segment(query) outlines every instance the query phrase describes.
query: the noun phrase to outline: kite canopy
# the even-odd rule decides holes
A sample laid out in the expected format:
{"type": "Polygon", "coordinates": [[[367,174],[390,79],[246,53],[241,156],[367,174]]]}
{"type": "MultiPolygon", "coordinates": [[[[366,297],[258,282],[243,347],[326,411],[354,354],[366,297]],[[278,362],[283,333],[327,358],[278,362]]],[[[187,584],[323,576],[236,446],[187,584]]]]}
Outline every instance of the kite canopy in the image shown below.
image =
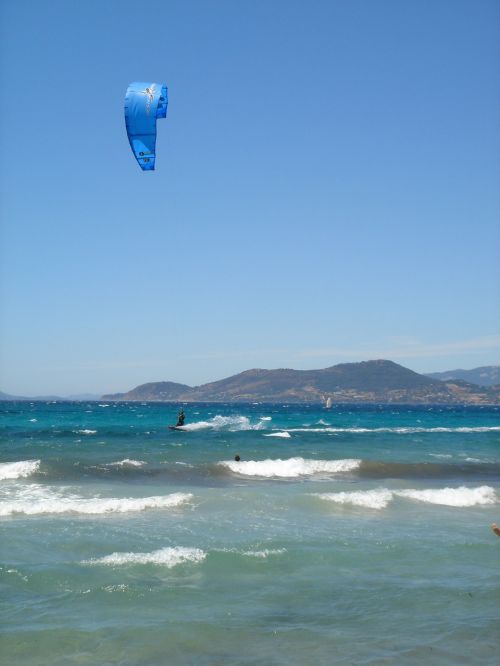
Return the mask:
{"type": "Polygon", "coordinates": [[[147,82],[135,82],[130,84],[126,92],[124,109],[127,134],[131,148],[142,170],[154,170],[155,166],[156,122],[157,118],[166,118],[168,101],[167,94],[167,87],[162,84],[147,82]]]}

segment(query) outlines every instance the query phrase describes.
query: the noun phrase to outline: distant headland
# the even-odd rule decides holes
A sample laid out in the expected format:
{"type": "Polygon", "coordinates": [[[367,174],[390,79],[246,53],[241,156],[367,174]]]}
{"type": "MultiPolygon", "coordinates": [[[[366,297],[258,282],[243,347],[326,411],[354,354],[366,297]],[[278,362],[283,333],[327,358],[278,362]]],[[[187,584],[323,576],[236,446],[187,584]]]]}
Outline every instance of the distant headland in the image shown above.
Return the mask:
{"type": "Polygon", "coordinates": [[[442,380],[415,372],[389,360],[372,360],[358,363],[344,363],[320,370],[266,369],[252,369],[221,380],[194,387],[169,381],[145,383],[125,393],[103,395],[102,399],[109,401],[229,402],[234,403],[242,402],[331,403],[465,404],[473,405],[490,404],[500,404],[500,386],[483,386],[458,379],[442,380]]]}
{"type": "Polygon", "coordinates": [[[67,401],[90,400],[123,401],[245,403],[259,402],[276,403],[364,403],[492,405],[500,404],[500,366],[485,366],[471,370],[460,370],[428,374],[420,374],[389,360],[371,360],[354,363],[344,363],[318,370],[268,369],[251,369],[224,379],[192,387],[185,384],[169,381],[153,382],[142,384],[126,392],[100,395],[90,394],[73,395],[68,397],[50,396],[22,397],[0,392],[0,400],[50,400],[67,401]],[[468,382],[463,377],[471,377],[468,382]]]}

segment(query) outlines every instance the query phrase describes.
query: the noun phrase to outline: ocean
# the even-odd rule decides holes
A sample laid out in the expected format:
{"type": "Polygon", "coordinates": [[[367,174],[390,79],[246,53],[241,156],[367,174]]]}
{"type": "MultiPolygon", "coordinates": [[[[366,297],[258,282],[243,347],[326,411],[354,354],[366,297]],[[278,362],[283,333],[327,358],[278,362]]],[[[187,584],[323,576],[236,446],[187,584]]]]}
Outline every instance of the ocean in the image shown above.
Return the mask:
{"type": "Polygon", "coordinates": [[[0,652],[2,663],[16,665],[280,665],[497,665],[500,646],[500,539],[491,532],[490,523],[500,522],[500,416],[498,407],[308,406],[284,405],[186,405],[186,431],[167,429],[176,419],[177,405],[155,403],[80,403],[0,402],[2,438],[0,452],[0,652]]]}

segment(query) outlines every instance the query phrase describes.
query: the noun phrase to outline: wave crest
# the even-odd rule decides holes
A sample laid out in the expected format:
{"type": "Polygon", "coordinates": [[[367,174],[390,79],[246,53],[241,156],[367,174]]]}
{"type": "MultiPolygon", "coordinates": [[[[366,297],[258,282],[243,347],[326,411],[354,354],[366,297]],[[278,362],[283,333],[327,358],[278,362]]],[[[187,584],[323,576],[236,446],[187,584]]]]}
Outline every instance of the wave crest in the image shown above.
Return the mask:
{"type": "Polygon", "coordinates": [[[28,460],[26,461],[20,461],[8,463],[0,463],[0,480],[14,479],[21,478],[25,478],[38,471],[40,466],[41,460],[28,460]]]}
{"type": "Polygon", "coordinates": [[[477,505],[495,504],[497,500],[495,490],[489,486],[483,486],[475,488],[469,488],[462,486],[457,488],[448,487],[441,489],[415,490],[403,490],[397,492],[398,496],[429,503],[455,507],[471,507],[477,505]]]}
{"type": "Polygon", "coordinates": [[[489,505],[497,502],[497,497],[494,488],[487,486],[482,486],[475,488],[469,488],[463,486],[456,488],[426,489],[390,490],[385,488],[363,491],[314,494],[318,498],[339,504],[356,506],[375,509],[384,509],[395,497],[399,497],[438,505],[464,508],[479,505],[489,505]]]}
{"type": "Polygon", "coordinates": [[[280,432],[275,432],[263,435],[266,437],[286,438],[291,438],[291,434],[287,431],[278,431],[280,432]]]}
{"type": "Polygon", "coordinates": [[[287,459],[270,459],[259,461],[221,461],[219,464],[229,469],[235,473],[246,476],[289,478],[325,473],[332,473],[347,472],[358,468],[361,463],[360,459],[322,460],[311,460],[298,457],[287,459]]]}
{"type": "Polygon", "coordinates": [[[133,467],[141,467],[143,466],[147,463],[144,461],[135,460],[126,458],[120,461],[109,463],[109,466],[126,467],[126,466],[133,467]]]}
{"type": "Polygon", "coordinates": [[[346,504],[375,509],[385,509],[393,497],[393,493],[389,490],[385,489],[378,489],[376,490],[350,492],[324,493],[315,495],[321,499],[344,505],[346,504]]]}
{"type": "Polygon", "coordinates": [[[84,560],[81,564],[99,565],[116,566],[132,564],[152,564],[164,566],[171,568],[180,564],[188,562],[200,563],[206,558],[206,554],[203,550],[196,548],[174,547],[167,547],[148,553],[116,552],[104,557],[88,560],[84,560]]]}
{"type": "Polygon", "coordinates": [[[257,558],[265,559],[270,556],[283,554],[288,551],[284,548],[279,548],[275,549],[267,549],[256,551],[251,550],[242,552],[242,555],[257,558]]]}
{"type": "Polygon", "coordinates": [[[252,425],[249,418],[245,416],[229,416],[215,415],[211,420],[188,423],[181,427],[183,431],[192,431],[210,429],[217,429],[215,430],[225,429],[230,431],[259,430],[263,428],[263,421],[266,419],[261,419],[257,424],[252,425]]]}
{"type": "Polygon", "coordinates": [[[59,514],[73,513],[84,515],[136,512],[148,509],[157,509],[174,508],[188,502],[193,496],[189,493],[175,493],[164,496],[155,496],[140,498],[93,498],[87,499],[76,496],[64,496],[60,493],[51,493],[46,490],[44,494],[32,498],[4,502],[0,504],[0,516],[10,516],[18,514],[28,515],[59,514]]]}

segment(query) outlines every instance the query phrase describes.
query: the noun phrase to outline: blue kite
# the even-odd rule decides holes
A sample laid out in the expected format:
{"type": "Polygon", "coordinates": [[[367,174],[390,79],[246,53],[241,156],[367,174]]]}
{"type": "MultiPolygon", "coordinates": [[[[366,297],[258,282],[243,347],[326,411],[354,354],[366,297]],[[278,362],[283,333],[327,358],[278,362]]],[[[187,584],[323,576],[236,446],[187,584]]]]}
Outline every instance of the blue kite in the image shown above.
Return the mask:
{"type": "Polygon", "coordinates": [[[165,118],[167,114],[167,108],[168,102],[166,85],[146,82],[134,82],[129,85],[126,93],[124,110],[127,133],[130,145],[137,161],[142,170],[154,170],[155,166],[156,125],[157,118],[165,118]]]}

